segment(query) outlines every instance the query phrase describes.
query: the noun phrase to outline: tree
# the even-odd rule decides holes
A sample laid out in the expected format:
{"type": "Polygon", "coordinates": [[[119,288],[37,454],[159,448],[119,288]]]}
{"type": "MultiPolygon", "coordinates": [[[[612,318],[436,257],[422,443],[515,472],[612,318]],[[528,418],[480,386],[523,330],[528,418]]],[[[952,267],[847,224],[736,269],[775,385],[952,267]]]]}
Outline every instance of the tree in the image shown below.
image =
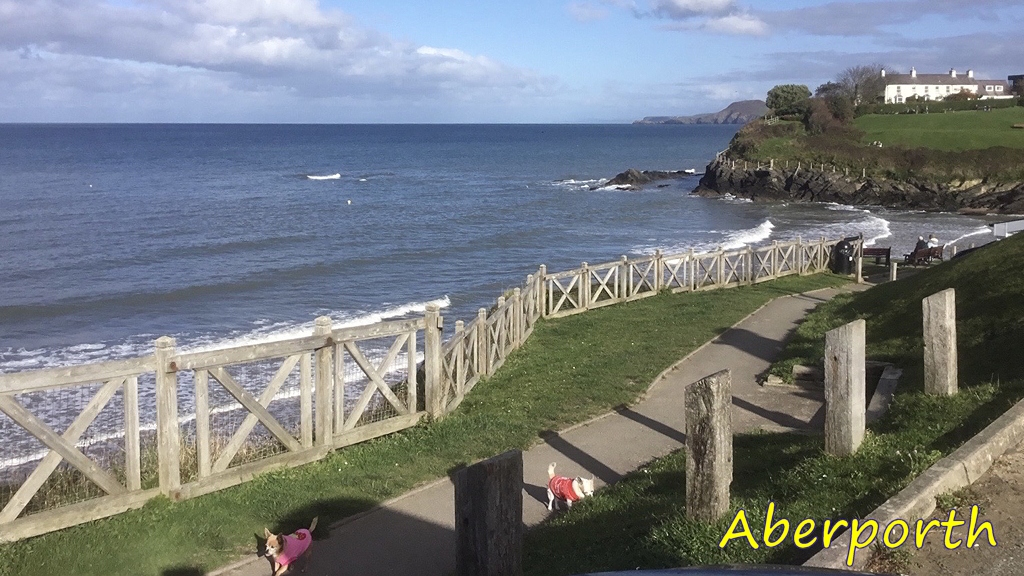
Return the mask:
{"type": "Polygon", "coordinates": [[[1011,88],[1011,92],[1023,98],[1024,98],[1024,77],[1015,79],[1011,88]]]}
{"type": "Polygon", "coordinates": [[[842,87],[842,93],[855,104],[864,103],[872,103],[884,96],[885,79],[880,72],[885,69],[884,65],[875,63],[868,65],[860,65],[847,68],[836,77],[836,83],[842,87]]]}
{"type": "Polygon", "coordinates": [[[814,97],[820,97],[843,96],[844,93],[842,85],[835,82],[829,81],[824,84],[819,85],[814,92],[814,97]]]}
{"type": "Polygon", "coordinates": [[[796,112],[796,104],[810,97],[811,93],[809,89],[806,85],[786,84],[773,87],[767,94],[766,101],[766,105],[778,114],[788,114],[796,112]]]}

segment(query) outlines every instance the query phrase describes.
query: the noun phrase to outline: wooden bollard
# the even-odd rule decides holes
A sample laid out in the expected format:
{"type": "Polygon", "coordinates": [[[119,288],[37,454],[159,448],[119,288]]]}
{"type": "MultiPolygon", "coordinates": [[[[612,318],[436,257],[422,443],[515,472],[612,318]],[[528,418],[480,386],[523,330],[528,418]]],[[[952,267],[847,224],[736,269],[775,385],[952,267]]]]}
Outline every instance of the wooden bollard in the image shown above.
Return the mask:
{"type": "Polygon", "coordinates": [[[958,392],[958,377],[955,306],[955,290],[950,288],[922,300],[924,352],[924,387],[926,394],[952,396],[958,392]]]}
{"type": "Polygon", "coordinates": [[[523,459],[521,450],[512,450],[457,471],[454,475],[456,556],[456,573],[460,576],[517,576],[522,574],[523,502],[523,459]]]}
{"type": "Polygon", "coordinates": [[[715,522],[728,512],[733,466],[733,439],[731,417],[731,406],[732,400],[730,371],[724,370],[699,380],[688,387],[685,394],[686,474],[686,514],[688,518],[706,522],[715,522]]]}
{"type": "Polygon", "coordinates": [[[893,261],[890,262],[889,279],[891,281],[895,281],[897,278],[897,262],[893,261]]]}
{"type": "Polygon", "coordinates": [[[862,318],[825,333],[825,449],[827,453],[838,456],[848,456],[854,454],[862,443],[865,431],[866,414],[865,333],[866,323],[862,318]]]}

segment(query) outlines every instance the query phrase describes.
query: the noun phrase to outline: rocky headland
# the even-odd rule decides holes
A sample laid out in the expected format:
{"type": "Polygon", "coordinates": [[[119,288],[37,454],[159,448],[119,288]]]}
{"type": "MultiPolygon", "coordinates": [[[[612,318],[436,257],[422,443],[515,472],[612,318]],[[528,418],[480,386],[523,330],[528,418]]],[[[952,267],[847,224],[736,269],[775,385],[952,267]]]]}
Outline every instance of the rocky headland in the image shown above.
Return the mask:
{"type": "Polygon", "coordinates": [[[724,109],[717,112],[687,116],[650,116],[633,122],[633,124],[649,125],[654,124],[745,124],[765,115],[769,110],[762,100],[746,100],[732,103],[724,109]]]}
{"type": "Polygon", "coordinates": [[[828,202],[848,205],[881,206],[904,209],[969,213],[1024,214],[1024,182],[995,183],[982,180],[934,182],[912,178],[897,180],[832,169],[826,166],[824,170],[790,167],[757,165],[740,160],[734,161],[723,158],[710,163],[693,194],[706,197],[731,195],[756,201],[783,201],[828,202]]]}

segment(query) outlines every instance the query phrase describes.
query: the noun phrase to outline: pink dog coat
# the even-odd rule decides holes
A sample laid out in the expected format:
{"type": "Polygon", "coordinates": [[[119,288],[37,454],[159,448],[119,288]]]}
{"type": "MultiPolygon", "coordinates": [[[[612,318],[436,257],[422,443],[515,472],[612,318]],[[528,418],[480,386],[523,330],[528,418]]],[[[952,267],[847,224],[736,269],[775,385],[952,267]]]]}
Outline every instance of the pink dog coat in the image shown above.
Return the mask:
{"type": "Polygon", "coordinates": [[[560,476],[556,476],[549,479],[548,488],[557,499],[569,502],[574,502],[581,499],[576,493],[572,486],[574,479],[560,476]]]}
{"type": "Polygon", "coordinates": [[[310,532],[306,529],[299,529],[294,534],[283,536],[284,542],[283,550],[275,559],[277,563],[283,566],[288,566],[308,549],[312,541],[310,532]]]}

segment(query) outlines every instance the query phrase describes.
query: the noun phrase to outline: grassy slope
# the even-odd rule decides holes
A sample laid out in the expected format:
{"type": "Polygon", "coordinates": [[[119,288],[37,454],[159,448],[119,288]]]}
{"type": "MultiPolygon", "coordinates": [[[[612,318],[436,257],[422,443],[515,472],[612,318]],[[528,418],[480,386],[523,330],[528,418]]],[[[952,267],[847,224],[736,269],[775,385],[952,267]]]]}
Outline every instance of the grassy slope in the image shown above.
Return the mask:
{"type": "Polygon", "coordinates": [[[854,124],[865,133],[862,142],[866,144],[877,140],[889,145],[898,145],[907,148],[929,148],[941,150],[965,150],[1003,146],[1013,148],[1024,148],[1024,130],[1011,128],[1013,124],[1024,123],[1024,107],[1017,107],[988,111],[967,111],[938,114],[884,115],[868,115],[857,118],[854,124]]]}
{"type": "MultiPolygon", "coordinates": [[[[908,483],[912,478],[991,422],[1024,395],[1024,364],[1018,355],[1024,329],[1024,235],[1018,235],[894,283],[883,284],[864,293],[834,300],[820,307],[802,324],[787,353],[808,362],[821,357],[823,332],[858,317],[867,319],[868,358],[889,360],[906,369],[888,416],[872,426],[859,453],[847,459],[823,455],[821,438],[786,434],[738,436],[735,441],[732,510],[745,509],[754,532],[760,541],[769,500],[777,503],[776,517],[822,519],[862,517],[908,483]],[[921,298],[950,287],[957,290],[958,339],[961,393],[953,398],[926,397],[922,392],[921,298]]],[[[527,574],[566,574],[600,570],[666,567],[690,564],[733,562],[800,562],[816,550],[799,550],[791,544],[755,550],[736,540],[720,550],[717,544],[727,530],[733,514],[711,526],[685,519],[685,461],[682,451],[658,461],[527,535],[526,562],[527,574]]]]}
{"type": "Polygon", "coordinates": [[[292,530],[319,514],[321,527],[362,510],[426,481],[446,475],[451,468],[516,447],[524,448],[535,442],[542,431],[560,429],[634,400],[662,370],[768,301],[777,296],[845,283],[848,279],[824,274],[810,277],[794,277],[750,287],[692,294],[662,295],[539,324],[524,347],[512,355],[495,376],[477,386],[454,414],[444,420],[338,451],[322,461],[299,468],[263,475],[243,485],[177,504],[158,498],[139,510],[18,543],[0,546],[0,573],[26,575],[74,574],[141,575],[202,573],[255,550],[254,535],[264,528],[292,530]]]}

